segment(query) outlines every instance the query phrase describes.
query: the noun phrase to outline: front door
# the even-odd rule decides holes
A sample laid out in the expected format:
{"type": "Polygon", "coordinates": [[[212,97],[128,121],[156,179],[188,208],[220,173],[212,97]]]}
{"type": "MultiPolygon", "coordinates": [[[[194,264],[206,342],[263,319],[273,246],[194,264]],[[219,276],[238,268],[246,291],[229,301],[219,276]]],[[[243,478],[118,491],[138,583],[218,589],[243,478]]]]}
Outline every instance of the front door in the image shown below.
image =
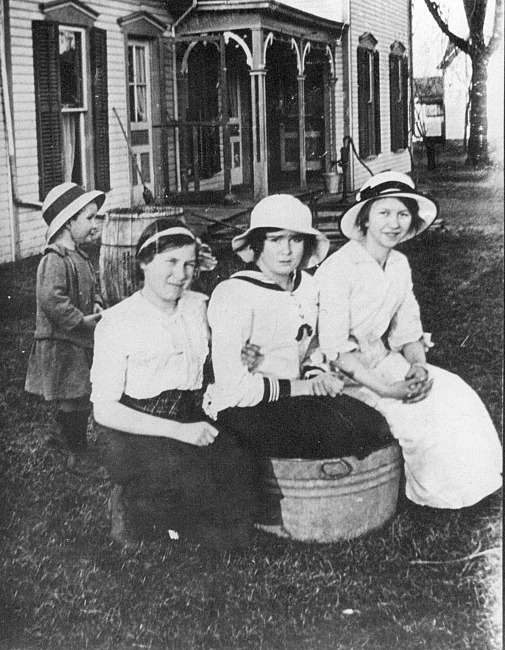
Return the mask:
{"type": "Polygon", "coordinates": [[[131,172],[134,204],[142,202],[143,183],[150,185],[153,178],[152,127],[151,98],[151,81],[149,61],[150,59],[149,46],[148,42],[129,40],[128,45],[128,74],[130,130],[132,157],[131,164],[132,168],[131,172]]]}

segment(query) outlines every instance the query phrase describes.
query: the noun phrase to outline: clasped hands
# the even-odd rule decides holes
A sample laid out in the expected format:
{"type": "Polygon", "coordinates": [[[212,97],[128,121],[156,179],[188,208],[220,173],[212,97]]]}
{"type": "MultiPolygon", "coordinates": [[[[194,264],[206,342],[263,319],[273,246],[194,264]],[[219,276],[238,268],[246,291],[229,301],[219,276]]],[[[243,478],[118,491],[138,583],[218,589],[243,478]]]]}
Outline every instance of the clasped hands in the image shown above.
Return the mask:
{"type": "Polygon", "coordinates": [[[397,398],[408,404],[416,403],[426,398],[431,390],[434,380],[429,378],[429,373],[427,367],[423,364],[413,363],[406,375],[404,380],[393,384],[392,387],[398,390],[397,398]]]}

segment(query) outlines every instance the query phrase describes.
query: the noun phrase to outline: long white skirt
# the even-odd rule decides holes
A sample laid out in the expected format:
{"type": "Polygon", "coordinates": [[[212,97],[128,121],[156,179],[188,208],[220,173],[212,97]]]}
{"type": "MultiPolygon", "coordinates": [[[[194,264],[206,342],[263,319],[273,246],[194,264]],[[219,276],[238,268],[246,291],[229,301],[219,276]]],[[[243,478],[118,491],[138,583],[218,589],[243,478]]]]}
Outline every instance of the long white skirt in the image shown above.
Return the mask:
{"type": "MultiPolygon", "coordinates": [[[[417,504],[439,508],[456,509],[473,505],[500,488],[502,484],[502,450],[496,430],[484,405],[475,391],[458,376],[435,366],[428,365],[430,377],[434,379],[434,384],[427,398],[414,404],[406,404],[399,400],[388,398],[381,398],[363,386],[348,387],[344,392],[365,402],[379,410],[388,421],[393,435],[402,447],[405,466],[407,497],[417,504]]],[[[400,353],[390,353],[371,371],[389,383],[404,379],[410,365],[400,353]]]]}

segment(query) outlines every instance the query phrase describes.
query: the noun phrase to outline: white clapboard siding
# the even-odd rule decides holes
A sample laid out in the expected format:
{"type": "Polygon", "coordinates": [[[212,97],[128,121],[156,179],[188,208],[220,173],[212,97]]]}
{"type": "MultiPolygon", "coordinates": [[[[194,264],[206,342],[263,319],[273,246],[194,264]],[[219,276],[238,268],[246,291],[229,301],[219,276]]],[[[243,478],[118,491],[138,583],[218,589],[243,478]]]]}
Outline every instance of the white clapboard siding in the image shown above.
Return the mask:
{"type": "Polygon", "coordinates": [[[0,261],[10,259],[12,241],[11,237],[10,210],[10,202],[8,168],[8,148],[6,128],[6,119],[4,111],[3,91],[0,80],[0,261]]]}
{"type": "MultiPolygon", "coordinates": [[[[372,2],[365,2],[358,0],[351,0],[350,31],[351,37],[352,75],[352,113],[353,117],[352,136],[357,150],[359,150],[358,101],[356,52],[360,36],[369,31],[378,42],[376,47],[380,55],[380,104],[381,126],[381,154],[365,160],[366,164],[375,173],[388,169],[407,172],[412,168],[408,150],[391,153],[389,90],[389,61],[390,47],[394,41],[401,41],[410,57],[409,14],[410,0],[376,0],[372,2]]],[[[355,188],[358,188],[371,176],[352,154],[355,188]]]]}
{"type": "MultiPolygon", "coordinates": [[[[39,202],[38,177],[37,140],[35,120],[35,95],[32,38],[32,21],[45,19],[38,0],[10,0],[10,49],[12,65],[12,93],[18,189],[20,200],[28,202],[39,202]]],[[[145,0],[140,7],[137,0],[92,0],[85,3],[100,15],[94,25],[107,31],[107,49],[109,104],[110,166],[111,188],[104,209],[111,209],[130,204],[130,164],[129,155],[121,129],[112,111],[112,107],[116,107],[125,127],[127,123],[126,109],[125,54],[124,36],[116,20],[140,10],[148,12],[169,26],[171,21],[170,15],[165,11],[163,3],[153,0],[145,0]]],[[[40,252],[44,245],[45,225],[38,209],[22,207],[17,210],[20,239],[20,253],[23,258],[40,252]]],[[[5,146],[4,120],[2,115],[0,134],[0,263],[12,260],[9,225],[11,212],[7,207],[7,168],[5,146]]],[[[165,75],[168,83],[172,71],[166,70],[165,75]]],[[[172,162],[171,175],[174,171],[172,162]]]]}

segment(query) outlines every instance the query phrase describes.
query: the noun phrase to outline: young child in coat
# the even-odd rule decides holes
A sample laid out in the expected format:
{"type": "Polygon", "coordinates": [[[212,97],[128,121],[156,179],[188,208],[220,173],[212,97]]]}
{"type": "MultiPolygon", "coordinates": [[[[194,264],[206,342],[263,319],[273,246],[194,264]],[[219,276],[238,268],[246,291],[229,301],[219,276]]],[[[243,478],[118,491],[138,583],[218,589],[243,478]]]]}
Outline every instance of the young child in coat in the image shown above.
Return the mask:
{"type": "Polygon", "coordinates": [[[90,473],[92,468],[84,453],[87,446],[87,424],[91,407],[89,399],[91,391],[89,375],[92,361],[94,328],[100,317],[103,305],[94,269],[87,254],[79,248],[96,230],[95,218],[106,198],[104,193],[96,190],[86,191],[74,183],[67,182],[57,186],[49,192],[42,206],[42,215],[48,226],[46,237],[47,244],[37,270],[36,298],[37,306],[35,339],[28,363],[25,389],[57,404],[57,418],[61,430],[47,440],[48,444],[67,454],[66,468],[80,475],[90,473]]]}

